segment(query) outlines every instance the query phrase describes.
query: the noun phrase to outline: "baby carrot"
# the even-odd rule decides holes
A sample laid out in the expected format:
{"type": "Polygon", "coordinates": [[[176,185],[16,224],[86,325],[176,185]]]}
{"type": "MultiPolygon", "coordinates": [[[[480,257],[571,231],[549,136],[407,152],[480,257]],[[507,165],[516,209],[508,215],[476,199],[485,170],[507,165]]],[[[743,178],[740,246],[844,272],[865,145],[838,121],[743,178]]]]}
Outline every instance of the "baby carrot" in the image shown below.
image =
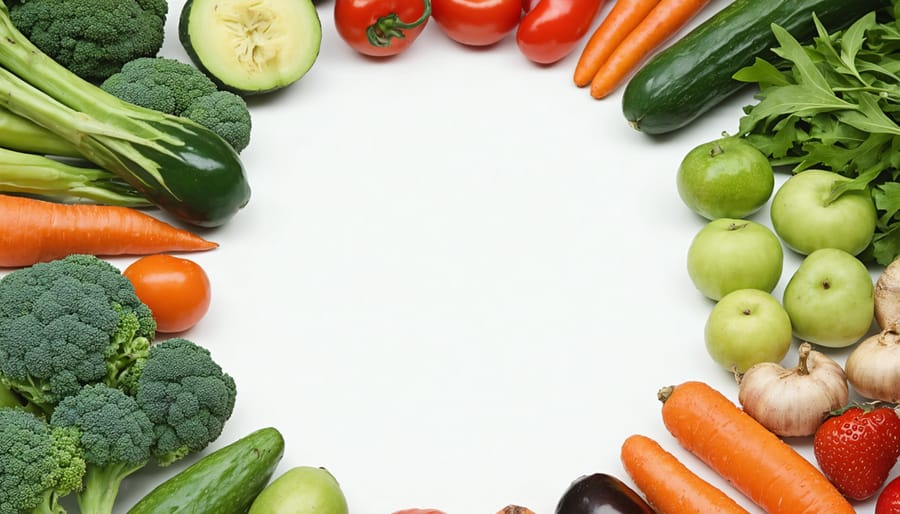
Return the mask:
{"type": "Polygon", "coordinates": [[[589,39],[584,48],[576,65],[574,76],[574,82],[579,88],[590,84],[597,71],[621,42],[649,13],[658,4],[660,0],[617,0],[610,11],[589,39]]]}
{"type": "Polygon", "coordinates": [[[591,81],[591,96],[599,99],[608,95],[618,87],[654,50],[660,46],[703,9],[710,0],[660,0],[644,19],[626,36],[599,68],[591,81]]]}
{"type": "Polygon", "coordinates": [[[689,381],[676,386],[665,387],[659,391],[659,398],[663,402],[662,415],[665,426],[680,443],[755,503],[770,514],[854,514],[854,508],[812,463],[738,407],[721,393],[704,382],[689,381]]]}
{"type": "Polygon", "coordinates": [[[628,437],[621,446],[621,461],[626,471],[638,487],[645,495],[649,504],[658,512],[675,512],[683,514],[708,514],[719,513],[750,514],[721,490],[694,473],[672,454],[661,447],[657,441],[642,435],[636,434],[628,437]]]}
{"type": "Polygon", "coordinates": [[[56,259],[75,253],[86,253],[101,256],[126,255],[140,255],[165,252],[210,250],[218,245],[188,231],[178,228],[141,211],[126,207],[86,204],[64,204],[10,195],[0,195],[0,267],[19,267],[56,259]]]}

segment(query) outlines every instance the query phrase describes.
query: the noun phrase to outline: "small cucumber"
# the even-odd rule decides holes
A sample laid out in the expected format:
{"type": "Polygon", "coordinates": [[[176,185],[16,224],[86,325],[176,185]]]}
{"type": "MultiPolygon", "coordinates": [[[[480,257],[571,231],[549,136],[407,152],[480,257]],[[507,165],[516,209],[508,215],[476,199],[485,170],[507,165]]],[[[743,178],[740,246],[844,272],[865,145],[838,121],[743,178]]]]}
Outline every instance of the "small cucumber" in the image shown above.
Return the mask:
{"type": "Polygon", "coordinates": [[[273,427],[267,427],[254,432],[205,456],[158,486],[136,504],[127,514],[245,514],[256,497],[264,489],[285,452],[283,435],[273,427]]]}
{"type": "Polygon", "coordinates": [[[834,30],[845,27],[866,13],[884,6],[885,0],[735,0],[703,22],[685,36],[654,56],[628,82],[623,95],[623,114],[632,127],[648,134],[660,134],[674,131],[687,125],[705,112],[747,85],[732,78],[739,69],[752,64],[757,56],[765,58],[774,57],[770,49],[778,45],[770,26],[774,23],[782,27],[802,42],[808,42],[816,34],[813,12],[827,29],[834,30]]]}
{"type": "Polygon", "coordinates": [[[187,0],[182,8],[178,28],[179,39],[191,60],[222,88],[244,96],[272,91],[288,86],[303,77],[317,60],[322,40],[322,28],[318,12],[312,0],[187,0]]]}

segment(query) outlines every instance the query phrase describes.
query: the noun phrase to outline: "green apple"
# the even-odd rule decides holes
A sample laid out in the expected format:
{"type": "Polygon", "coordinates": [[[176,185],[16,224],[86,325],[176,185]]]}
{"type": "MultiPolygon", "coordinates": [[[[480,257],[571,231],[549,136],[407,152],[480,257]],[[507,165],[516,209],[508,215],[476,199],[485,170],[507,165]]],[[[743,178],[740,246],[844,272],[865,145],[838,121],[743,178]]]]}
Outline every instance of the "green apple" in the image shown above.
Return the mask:
{"type": "Polygon", "coordinates": [[[757,363],[766,362],[779,362],[785,357],[793,340],[791,321],[785,309],[771,293],[755,289],[740,289],[725,295],[713,308],[709,315],[704,332],[707,351],[714,361],[724,368],[742,373],[757,363]]]}
{"type": "Polygon", "coordinates": [[[782,301],[791,319],[795,336],[802,340],[827,347],[840,348],[849,346],[860,340],[871,329],[874,318],[874,286],[872,278],[866,266],[853,255],[841,249],[826,248],[815,251],[806,256],[785,287],[782,301]]]}
{"type": "Polygon", "coordinates": [[[710,220],[721,218],[743,218],[759,210],[770,198],[774,189],[774,173],[768,158],[755,147],[742,138],[730,136],[702,144],[689,151],[681,163],[676,176],[677,190],[683,202],[696,213],[710,220]]]}
{"type": "Polygon", "coordinates": [[[794,175],[784,182],[773,197],[770,214],[774,230],[782,239],[787,247],[803,255],[807,255],[820,248],[838,248],[856,256],[869,245],[875,232],[877,216],[873,199],[866,190],[849,190],[834,199],[832,193],[836,186],[851,179],[833,172],[821,170],[807,170],[794,175]]]}
{"type": "Polygon", "coordinates": [[[768,228],[760,223],[741,219],[720,218],[707,223],[695,236],[690,245],[687,257],[687,267],[689,276],[697,289],[710,299],[718,300],[733,290],[752,288],[770,292],[774,289],[781,277],[783,266],[783,249],[776,235],[768,228]]]}

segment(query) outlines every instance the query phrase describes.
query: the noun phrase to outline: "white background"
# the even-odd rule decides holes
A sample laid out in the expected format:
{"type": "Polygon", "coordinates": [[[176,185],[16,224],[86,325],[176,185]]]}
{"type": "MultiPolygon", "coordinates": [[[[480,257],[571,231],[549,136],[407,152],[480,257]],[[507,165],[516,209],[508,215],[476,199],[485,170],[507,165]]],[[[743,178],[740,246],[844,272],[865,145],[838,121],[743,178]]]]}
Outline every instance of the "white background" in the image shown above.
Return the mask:
{"type": "MultiPolygon", "coordinates": [[[[760,511],[677,445],[661,424],[658,388],[688,380],[706,381],[736,401],[736,382],[706,355],[702,330],[712,303],[695,290],[686,273],[685,255],[692,237],[706,222],[682,205],[673,183],[679,162],[692,147],[736,129],[742,106],[753,99],[745,91],[674,135],[653,138],[630,129],[621,113],[621,92],[599,102],[571,79],[581,46],[555,66],[536,66],[519,53],[513,34],[491,49],[466,48],[449,40],[432,21],[411,48],[395,59],[375,60],[359,56],[338,37],[333,24],[333,0],[318,4],[323,30],[322,50],[312,70],[299,82],[280,92],[249,100],[254,123],[251,143],[242,155],[253,191],[250,203],[228,225],[202,234],[222,245],[214,251],[189,256],[206,267],[214,288],[210,314],[185,336],[205,346],[238,383],[238,398],[233,417],[212,450],[267,425],[277,427],[286,437],[286,452],[277,473],[299,465],[325,466],[338,478],[354,514],[387,514],[405,507],[437,507],[451,514],[493,513],[512,503],[550,514],[569,483],[584,473],[606,472],[630,482],[618,459],[620,444],[631,433],[647,434],[755,513],[760,511]]],[[[166,469],[150,467],[123,483],[117,510],[122,514],[151,488],[195,460],[196,456],[166,469]]],[[[187,60],[175,32],[182,1],[171,0],[167,39],[161,54],[187,60]]],[[[800,259],[787,253],[784,277],[775,292],[778,297],[800,259]]],[[[714,0],[692,26],[728,3],[714,0]]],[[[809,439],[791,442],[811,459],[809,439]]],[[[751,219],[769,225],[767,208],[751,219]]],[[[859,512],[873,512],[874,500],[857,506],[859,512]]],[[[110,259],[123,269],[133,258],[110,259]]],[[[795,363],[796,342],[784,364],[795,363]]],[[[830,352],[842,363],[846,352],[830,352]]]]}

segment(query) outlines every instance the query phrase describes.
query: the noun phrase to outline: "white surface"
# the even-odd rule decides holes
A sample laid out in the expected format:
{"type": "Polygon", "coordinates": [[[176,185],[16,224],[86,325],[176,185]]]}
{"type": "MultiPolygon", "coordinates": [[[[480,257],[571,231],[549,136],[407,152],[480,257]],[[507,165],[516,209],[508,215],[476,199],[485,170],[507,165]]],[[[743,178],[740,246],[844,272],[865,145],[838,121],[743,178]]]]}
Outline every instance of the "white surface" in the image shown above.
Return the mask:
{"type": "MultiPolygon", "coordinates": [[[[675,169],[689,148],[736,128],[741,105],[750,101],[749,93],[733,99],[675,135],[655,139],[629,129],[621,113],[621,93],[599,102],[570,80],[581,46],[565,60],[547,68],[533,65],[519,53],[512,35],[491,49],[475,50],[452,43],[433,22],[405,54],[390,60],[371,60],[354,53],[334,32],[332,0],[318,5],[324,33],[321,54],[308,76],[282,92],[251,100],[254,135],[243,156],[253,191],[251,203],[226,226],[203,234],[221,244],[215,251],[189,256],[206,267],[214,286],[209,315],[185,336],[206,346],[239,384],[236,411],[214,449],[263,426],[276,426],[288,444],[278,474],[296,465],[325,466],[339,479],[354,514],[386,514],[407,507],[434,507],[452,514],[494,513],[512,502],[549,514],[570,482],[584,473],[607,472],[629,481],[617,458],[621,442],[633,432],[649,435],[754,512],[756,508],[679,447],[662,425],[656,391],[662,386],[693,379],[706,381],[736,400],[736,383],[706,355],[702,330],[712,304],[695,291],[684,268],[687,246],[704,223],[681,203],[674,186],[675,169]]],[[[194,459],[163,469],[151,468],[125,481],[117,510],[123,514],[141,495],[194,459]]],[[[174,29],[183,2],[172,0],[168,38],[161,54],[186,59],[174,29]]],[[[789,254],[778,296],[799,259],[789,254]]],[[[696,23],[728,2],[714,0],[696,23]]],[[[811,458],[808,439],[794,444],[811,458]]],[[[858,506],[859,512],[873,512],[872,501],[858,506]]],[[[752,219],[769,224],[765,210],[752,219]]],[[[133,259],[112,259],[123,268],[133,259]]],[[[785,363],[795,360],[796,343],[785,363]]]]}

